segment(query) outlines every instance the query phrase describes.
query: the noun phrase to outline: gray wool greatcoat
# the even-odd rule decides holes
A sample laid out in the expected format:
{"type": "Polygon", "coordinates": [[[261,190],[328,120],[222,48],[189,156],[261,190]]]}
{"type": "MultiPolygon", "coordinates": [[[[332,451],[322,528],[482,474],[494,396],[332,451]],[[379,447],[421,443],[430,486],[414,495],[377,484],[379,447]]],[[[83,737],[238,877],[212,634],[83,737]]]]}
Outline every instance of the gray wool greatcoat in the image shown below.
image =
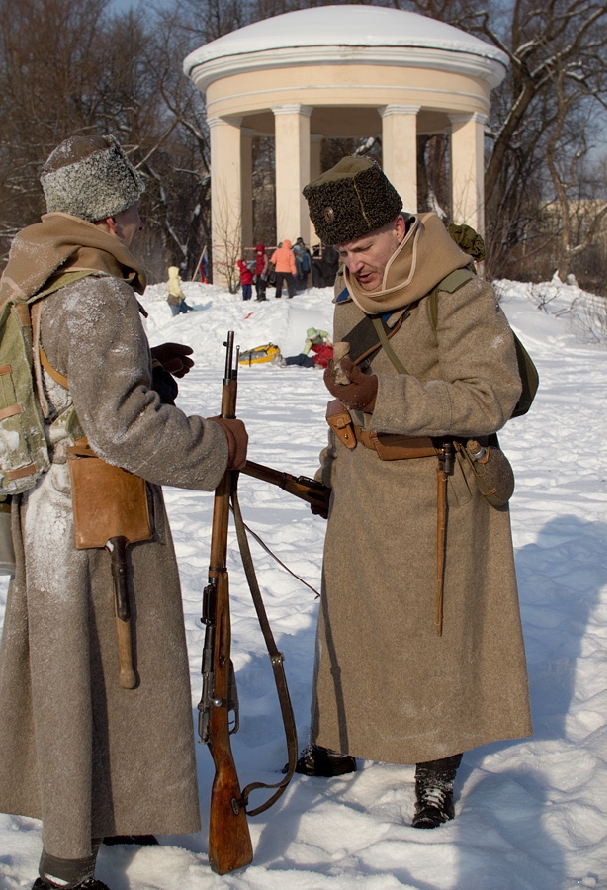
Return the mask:
{"type": "MultiPolygon", "coordinates": [[[[508,508],[493,508],[479,491],[469,468],[458,458],[449,485],[443,633],[439,638],[435,627],[437,543],[437,458],[384,461],[360,443],[350,451],[329,432],[329,446],[321,455],[322,478],[333,490],[325,542],[321,601],[317,632],[311,741],[326,748],[368,759],[399,763],[413,763],[447,757],[493,741],[529,736],[532,732],[508,508]]],[[[415,304],[390,342],[408,374],[399,374],[382,348],[372,361],[371,372],[378,375],[378,394],[373,414],[352,413],[356,422],[371,430],[415,436],[478,436],[493,433],[505,423],[518,399],[520,385],[511,331],[489,284],[475,278],[451,294],[439,291],[437,329],[432,325],[428,298],[415,304]]],[[[342,340],[364,315],[349,297],[335,306],[334,341],[342,340]]],[[[336,293],[344,286],[338,278],[336,293]]]]}
{"type": "Polygon", "coordinates": [[[159,484],[212,491],[219,483],[227,462],[227,441],[219,425],[195,416],[189,417],[173,405],[163,405],[151,388],[151,358],[132,287],[116,278],[101,275],[73,283],[47,298],[42,310],[42,343],[52,366],[69,379],[69,393],[46,378],[50,405],[61,408],[72,399],[80,422],[96,454],[147,479],[154,539],[130,547],[133,595],[132,618],[138,688],[131,690],[120,688],[110,558],[106,550],[75,550],[65,439],[55,443],[52,467],[13,507],[13,528],[19,566],[9,592],[0,657],[0,811],[42,818],[45,851],[59,858],[76,859],[90,855],[91,838],[130,834],[183,834],[200,830],[190,683],[179,579],[173,546],[159,484]]]}

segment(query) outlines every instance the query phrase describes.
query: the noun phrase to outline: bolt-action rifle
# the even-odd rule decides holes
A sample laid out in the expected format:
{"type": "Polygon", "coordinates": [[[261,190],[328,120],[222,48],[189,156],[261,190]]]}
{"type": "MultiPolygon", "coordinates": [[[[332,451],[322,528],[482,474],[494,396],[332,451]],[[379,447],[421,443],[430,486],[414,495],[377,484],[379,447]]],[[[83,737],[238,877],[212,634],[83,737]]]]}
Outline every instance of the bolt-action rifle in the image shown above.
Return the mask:
{"type": "MultiPolygon", "coordinates": [[[[241,791],[228,736],[238,729],[238,706],[230,654],[230,641],[231,635],[226,557],[230,494],[236,473],[226,471],[215,493],[209,577],[209,582],[204,592],[202,620],[206,627],[203,655],[203,691],[199,709],[199,734],[202,742],[208,744],[216,770],[212,789],[209,836],[209,860],[214,871],[223,874],[249,864],[254,856],[246,816],[246,802],[241,791]],[[234,719],[230,727],[230,713],[234,719]]],[[[225,371],[223,381],[221,417],[235,418],[237,384],[238,348],[233,362],[233,331],[227,334],[225,371]]]]}
{"type": "Polygon", "coordinates": [[[296,477],[288,473],[270,468],[247,460],[245,466],[239,471],[246,475],[279,487],[317,507],[322,508],[326,513],[328,509],[331,490],[322,483],[304,476],[296,477]]]}

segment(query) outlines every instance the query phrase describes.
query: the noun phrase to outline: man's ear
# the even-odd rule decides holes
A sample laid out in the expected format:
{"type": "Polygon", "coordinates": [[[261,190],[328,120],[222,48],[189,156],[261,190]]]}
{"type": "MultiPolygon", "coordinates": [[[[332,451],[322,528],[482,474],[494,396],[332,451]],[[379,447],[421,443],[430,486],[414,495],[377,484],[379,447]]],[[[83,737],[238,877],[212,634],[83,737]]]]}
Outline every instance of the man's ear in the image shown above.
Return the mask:
{"type": "Polygon", "coordinates": [[[402,242],[406,232],[406,225],[403,217],[400,213],[395,221],[395,229],[398,239],[399,243],[402,242]]]}
{"type": "Polygon", "coordinates": [[[108,217],[93,223],[97,226],[109,233],[117,236],[116,221],[114,217],[108,217]]]}

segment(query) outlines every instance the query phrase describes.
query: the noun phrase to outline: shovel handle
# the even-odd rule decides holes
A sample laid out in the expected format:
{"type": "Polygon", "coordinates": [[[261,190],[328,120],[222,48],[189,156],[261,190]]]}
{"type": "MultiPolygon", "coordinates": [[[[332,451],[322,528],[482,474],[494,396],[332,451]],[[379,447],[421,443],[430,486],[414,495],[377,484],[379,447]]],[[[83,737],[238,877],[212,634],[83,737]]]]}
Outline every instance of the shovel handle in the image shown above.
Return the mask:
{"type": "Polygon", "coordinates": [[[116,624],[119,654],[120,670],[119,678],[120,686],[125,689],[131,689],[135,688],[137,681],[133,664],[132,640],[131,625],[130,619],[124,622],[116,616],[116,624]]]}
{"type": "Polygon", "coordinates": [[[133,650],[128,583],[128,568],[126,556],[128,541],[125,536],[116,536],[108,541],[106,546],[111,555],[111,564],[114,587],[114,601],[120,669],[119,681],[122,688],[133,689],[138,684],[133,663],[133,650]]]}

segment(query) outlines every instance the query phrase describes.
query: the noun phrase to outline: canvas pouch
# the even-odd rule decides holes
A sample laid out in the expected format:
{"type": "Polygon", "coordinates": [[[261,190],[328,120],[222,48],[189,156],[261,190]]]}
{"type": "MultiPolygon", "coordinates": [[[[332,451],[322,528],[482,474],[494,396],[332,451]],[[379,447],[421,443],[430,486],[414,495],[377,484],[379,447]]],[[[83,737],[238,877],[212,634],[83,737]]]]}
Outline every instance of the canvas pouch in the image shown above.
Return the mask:
{"type": "Polygon", "coordinates": [[[495,440],[489,445],[489,439],[471,439],[464,443],[456,441],[455,447],[467,462],[473,473],[478,489],[487,499],[492,506],[499,507],[507,504],[514,490],[514,475],[510,464],[506,456],[497,443],[497,437],[490,437],[495,440]]]}

